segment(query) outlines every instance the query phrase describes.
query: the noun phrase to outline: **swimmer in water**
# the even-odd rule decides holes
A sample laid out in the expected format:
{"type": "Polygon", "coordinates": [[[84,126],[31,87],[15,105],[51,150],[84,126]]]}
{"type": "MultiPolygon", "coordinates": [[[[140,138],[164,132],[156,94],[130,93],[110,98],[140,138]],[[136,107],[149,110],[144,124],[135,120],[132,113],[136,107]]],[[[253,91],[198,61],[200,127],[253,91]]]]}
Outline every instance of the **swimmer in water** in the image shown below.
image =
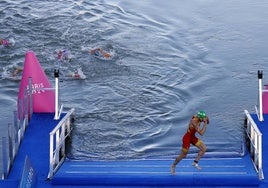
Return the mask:
{"type": "Polygon", "coordinates": [[[53,54],[54,54],[55,58],[59,60],[70,60],[71,58],[70,59],[68,51],[64,49],[62,51],[61,49],[57,51],[56,49],[53,54]]]}
{"type": "Polygon", "coordinates": [[[90,54],[92,55],[101,56],[99,55],[104,56],[102,57],[109,59],[107,58],[111,58],[111,54],[107,52],[101,48],[97,48],[90,50],[90,54]]]}
{"type": "Polygon", "coordinates": [[[70,76],[77,79],[81,78],[80,77],[80,76],[77,70],[70,76]]]}
{"type": "Polygon", "coordinates": [[[6,46],[10,46],[10,42],[8,40],[4,39],[0,39],[0,45],[6,46]]]}
{"type": "Polygon", "coordinates": [[[86,77],[83,72],[81,68],[76,68],[78,69],[75,69],[73,73],[69,74],[69,76],[75,79],[86,79],[86,77]]]}
{"type": "Polygon", "coordinates": [[[18,76],[18,74],[22,73],[23,69],[24,68],[19,67],[18,66],[12,74],[13,78],[14,77],[18,76]]]}
{"type": "Polygon", "coordinates": [[[0,46],[8,47],[13,46],[15,45],[15,41],[14,38],[9,38],[11,39],[0,39],[0,46]]]}

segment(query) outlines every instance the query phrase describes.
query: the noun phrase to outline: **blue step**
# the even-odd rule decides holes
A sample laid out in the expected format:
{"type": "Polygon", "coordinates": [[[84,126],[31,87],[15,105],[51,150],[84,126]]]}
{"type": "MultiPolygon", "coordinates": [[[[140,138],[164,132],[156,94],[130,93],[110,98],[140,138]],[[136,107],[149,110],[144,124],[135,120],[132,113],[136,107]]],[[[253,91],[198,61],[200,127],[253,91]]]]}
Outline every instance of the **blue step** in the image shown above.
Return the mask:
{"type": "Polygon", "coordinates": [[[247,155],[243,157],[231,158],[205,158],[200,161],[201,171],[192,166],[193,159],[183,159],[177,166],[176,171],[176,175],[170,175],[170,166],[173,161],[171,160],[136,160],[114,161],[65,161],[62,166],[55,175],[51,181],[52,185],[73,185],[118,186],[197,186],[255,186],[259,185],[260,181],[249,156],[247,155]]]}

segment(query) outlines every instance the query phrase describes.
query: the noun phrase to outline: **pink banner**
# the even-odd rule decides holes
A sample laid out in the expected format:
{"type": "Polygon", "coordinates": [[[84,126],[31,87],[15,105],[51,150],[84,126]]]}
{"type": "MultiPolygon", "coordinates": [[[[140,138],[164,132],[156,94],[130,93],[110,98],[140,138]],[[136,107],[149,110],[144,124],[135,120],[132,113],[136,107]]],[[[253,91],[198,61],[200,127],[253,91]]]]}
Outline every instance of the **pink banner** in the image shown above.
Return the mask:
{"type": "MultiPolygon", "coordinates": [[[[54,90],[44,90],[44,88],[50,88],[52,87],[47,77],[38,60],[33,51],[28,51],[25,56],[24,66],[23,70],[22,79],[20,85],[18,97],[18,104],[25,105],[30,105],[28,104],[23,104],[24,94],[25,92],[29,96],[30,93],[28,83],[29,77],[31,77],[32,83],[32,90],[33,108],[33,112],[38,112],[42,113],[51,112],[55,112],[55,94],[54,90]]],[[[19,105],[18,108],[18,112],[22,112],[24,114],[23,110],[19,110],[19,105]]],[[[20,114],[19,117],[20,119],[20,114]]]]}

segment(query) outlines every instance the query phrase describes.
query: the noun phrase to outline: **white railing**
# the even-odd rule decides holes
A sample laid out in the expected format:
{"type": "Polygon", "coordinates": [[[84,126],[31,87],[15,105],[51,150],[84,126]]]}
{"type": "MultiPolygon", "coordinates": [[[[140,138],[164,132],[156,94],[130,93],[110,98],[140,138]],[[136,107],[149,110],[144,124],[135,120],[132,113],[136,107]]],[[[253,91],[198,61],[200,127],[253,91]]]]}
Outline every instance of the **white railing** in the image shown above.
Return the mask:
{"type": "MultiPolygon", "coordinates": [[[[33,92],[38,92],[38,90],[34,89],[32,83],[32,79],[30,76],[28,80],[28,85],[24,90],[24,94],[23,98],[18,100],[18,111],[14,111],[14,124],[8,124],[8,137],[3,137],[2,140],[2,152],[1,150],[2,156],[1,167],[2,167],[0,171],[1,179],[5,179],[9,173],[10,170],[14,160],[19,148],[20,143],[24,136],[25,131],[29,123],[29,121],[33,112],[33,92]]],[[[58,96],[58,76],[59,72],[55,69],[55,83],[56,87],[54,88],[42,88],[39,90],[54,91],[55,89],[55,99],[57,103],[55,105],[55,115],[54,120],[58,120],[61,114],[62,108],[58,108],[58,101],[59,103],[58,96]]]]}
{"type": "Polygon", "coordinates": [[[71,132],[71,121],[73,120],[74,116],[74,108],[72,108],[61,120],[58,124],[50,133],[50,141],[49,160],[49,173],[47,178],[50,179],[55,173],[63,162],[65,158],[65,147],[66,139],[69,135],[71,132]]]}
{"type": "Polygon", "coordinates": [[[245,118],[246,133],[250,143],[249,144],[249,151],[251,155],[255,167],[259,175],[259,179],[264,179],[264,176],[262,166],[262,134],[255,123],[251,116],[247,110],[245,110],[246,120],[245,118]]]}
{"type": "MultiPolygon", "coordinates": [[[[24,136],[24,134],[29,122],[29,117],[28,113],[23,114],[23,118],[19,120],[17,111],[14,111],[14,124],[8,124],[8,138],[4,137],[2,139],[2,163],[1,178],[2,180],[6,178],[9,173],[14,160],[16,156],[21,142],[24,136]]],[[[26,102],[24,101],[27,105],[28,98],[25,98],[26,102]]]]}
{"type": "MultiPolygon", "coordinates": [[[[18,99],[18,110],[14,114],[14,124],[8,124],[8,138],[4,137],[2,139],[2,150],[0,153],[2,153],[2,160],[0,163],[1,168],[0,171],[1,179],[5,179],[9,173],[14,160],[19,148],[20,143],[24,136],[24,134],[30,119],[33,112],[33,92],[39,92],[39,89],[33,88],[32,79],[33,78],[29,77],[27,86],[24,90],[24,94],[23,99],[18,99]]],[[[55,114],[54,119],[57,120],[60,118],[62,110],[62,104],[59,109],[59,70],[55,68],[54,72],[55,80],[55,88],[40,88],[40,90],[45,91],[55,91],[55,114]]],[[[68,113],[62,120],[59,124],[63,124],[63,127],[66,127],[68,132],[70,129],[70,119],[67,117],[68,113]],[[62,122],[64,120],[66,116],[66,122],[62,122]]],[[[74,111],[72,108],[71,115],[74,111]]],[[[59,131],[62,131],[61,127],[59,131]]],[[[60,151],[63,148],[59,148],[60,151]]],[[[55,139],[58,140],[58,138],[55,139]]]]}

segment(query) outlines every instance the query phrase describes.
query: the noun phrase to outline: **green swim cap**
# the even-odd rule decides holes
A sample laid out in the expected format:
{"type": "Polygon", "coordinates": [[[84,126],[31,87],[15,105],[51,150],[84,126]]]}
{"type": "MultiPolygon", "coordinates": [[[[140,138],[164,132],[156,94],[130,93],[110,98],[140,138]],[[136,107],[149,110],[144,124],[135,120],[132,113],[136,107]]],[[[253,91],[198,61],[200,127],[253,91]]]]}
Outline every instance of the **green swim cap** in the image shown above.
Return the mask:
{"type": "Polygon", "coordinates": [[[206,117],[206,115],[205,111],[201,110],[197,113],[198,118],[201,118],[202,119],[206,117]]]}

